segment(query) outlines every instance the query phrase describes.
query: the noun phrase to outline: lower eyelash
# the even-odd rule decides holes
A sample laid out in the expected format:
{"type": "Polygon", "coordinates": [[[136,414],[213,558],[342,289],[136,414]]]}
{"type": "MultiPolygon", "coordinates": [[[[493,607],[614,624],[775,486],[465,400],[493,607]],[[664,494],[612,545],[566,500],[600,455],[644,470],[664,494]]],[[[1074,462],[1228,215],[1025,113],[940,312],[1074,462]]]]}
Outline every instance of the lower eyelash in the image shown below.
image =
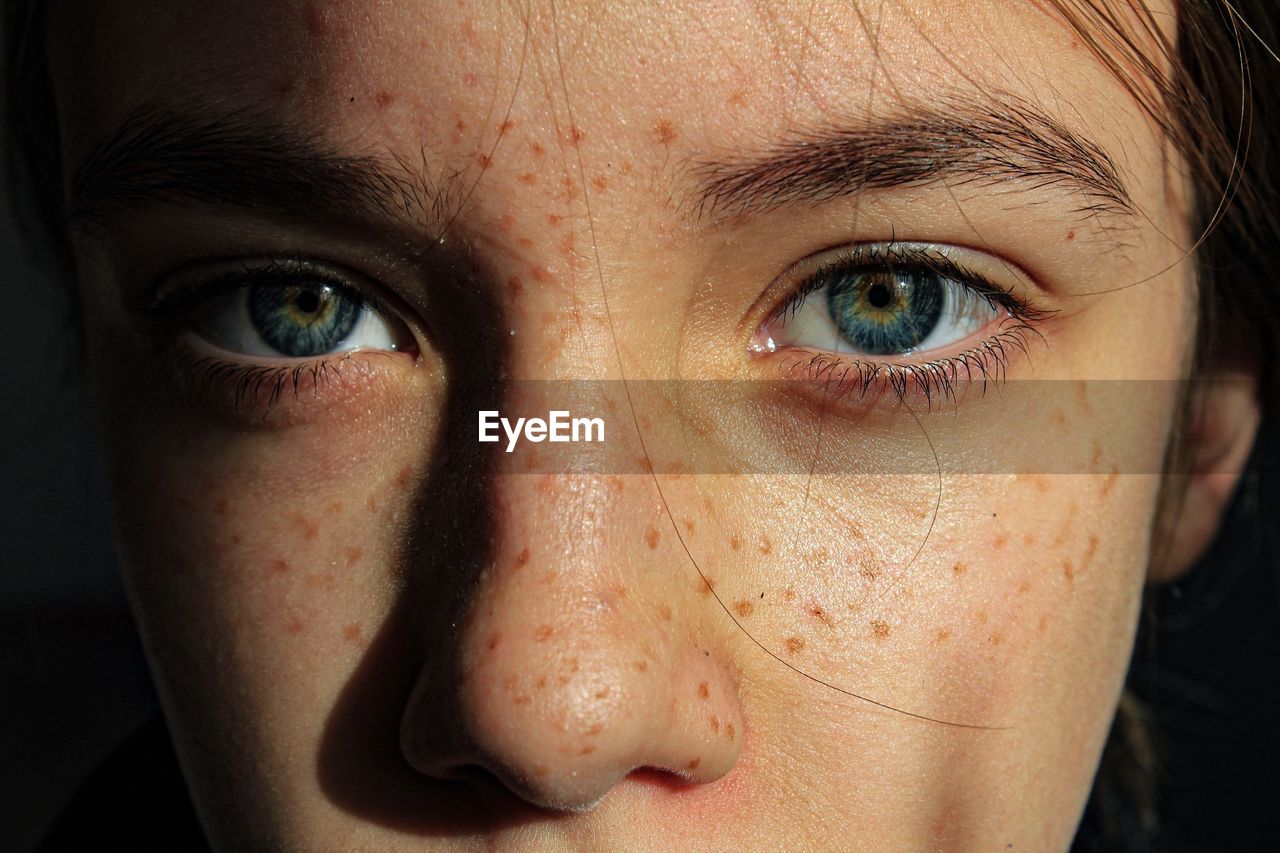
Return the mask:
{"type": "Polygon", "coordinates": [[[181,366],[184,374],[188,375],[202,398],[229,394],[236,411],[259,406],[261,400],[267,411],[274,407],[286,393],[292,393],[295,399],[308,390],[317,398],[330,379],[340,377],[340,365],[350,359],[350,353],[339,356],[289,365],[266,365],[236,364],[213,357],[188,355],[181,366]]]}
{"type": "Polygon", "coordinates": [[[988,384],[999,385],[1005,381],[1010,348],[1016,348],[1029,355],[1027,344],[1029,335],[1040,336],[1038,331],[1026,322],[1015,320],[991,337],[959,355],[920,364],[884,362],[845,358],[829,353],[821,353],[793,361],[783,369],[819,386],[826,395],[842,398],[857,396],[860,400],[873,392],[890,392],[902,403],[910,395],[921,397],[929,407],[940,398],[954,403],[958,383],[970,384],[977,380],[984,394],[988,384]]]}

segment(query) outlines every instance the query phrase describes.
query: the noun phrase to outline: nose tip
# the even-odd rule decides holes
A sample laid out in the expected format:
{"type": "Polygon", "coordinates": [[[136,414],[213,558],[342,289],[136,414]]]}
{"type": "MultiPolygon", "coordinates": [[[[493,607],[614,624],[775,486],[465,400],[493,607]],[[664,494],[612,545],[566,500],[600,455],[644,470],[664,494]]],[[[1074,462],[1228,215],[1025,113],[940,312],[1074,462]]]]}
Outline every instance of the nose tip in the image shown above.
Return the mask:
{"type": "MultiPolygon", "coordinates": [[[[514,638],[504,656],[501,639],[492,649],[492,635],[452,701],[459,713],[441,714],[451,697],[431,696],[433,689],[418,690],[403,720],[402,743],[406,759],[420,772],[433,778],[473,783],[480,777],[494,778],[519,797],[540,808],[565,812],[584,812],[595,807],[625,779],[655,781],[653,770],[667,781],[691,786],[713,782],[732,770],[740,750],[742,726],[735,693],[724,672],[699,650],[662,661],[624,654],[585,656],[569,647],[530,659],[514,638]]],[[[593,642],[590,648],[625,652],[625,643],[593,642]]]]}

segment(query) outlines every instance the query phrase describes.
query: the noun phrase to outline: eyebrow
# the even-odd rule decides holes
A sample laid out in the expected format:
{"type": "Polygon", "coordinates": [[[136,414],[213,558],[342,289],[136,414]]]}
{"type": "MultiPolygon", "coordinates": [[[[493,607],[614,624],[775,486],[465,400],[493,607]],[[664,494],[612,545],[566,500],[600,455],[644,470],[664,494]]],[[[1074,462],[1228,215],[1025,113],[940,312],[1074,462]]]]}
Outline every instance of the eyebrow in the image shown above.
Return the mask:
{"type": "Polygon", "coordinates": [[[907,105],[886,116],[800,134],[760,156],[745,159],[695,162],[691,168],[701,184],[695,205],[698,218],[714,219],[755,215],[798,204],[813,205],[869,190],[923,187],[939,183],[999,186],[1010,184],[1009,189],[1059,189],[1077,199],[1075,211],[1085,217],[1100,214],[1134,215],[1136,210],[1113,160],[1101,146],[1071,131],[1066,126],[1017,97],[1001,96],[991,100],[953,97],[932,105],[907,105]]]}
{"type": "Polygon", "coordinates": [[[70,180],[68,217],[72,225],[85,228],[100,224],[119,212],[150,203],[192,201],[262,209],[309,218],[350,218],[354,215],[404,219],[424,214],[442,220],[457,176],[449,176],[436,187],[427,180],[426,158],[419,171],[398,160],[344,155],[328,150],[306,135],[266,115],[246,109],[219,114],[203,108],[186,111],[150,104],[137,108],[78,165],[70,180]]]}

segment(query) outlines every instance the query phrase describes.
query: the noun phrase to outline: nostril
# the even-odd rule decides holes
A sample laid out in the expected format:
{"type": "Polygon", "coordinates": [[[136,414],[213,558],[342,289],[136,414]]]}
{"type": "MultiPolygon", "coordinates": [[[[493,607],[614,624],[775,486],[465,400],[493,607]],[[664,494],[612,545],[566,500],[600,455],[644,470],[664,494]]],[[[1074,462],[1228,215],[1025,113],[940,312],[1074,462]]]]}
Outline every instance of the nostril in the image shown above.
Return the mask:
{"type": "Polygon", "coordinates": [[[684,773],[662,768],[645,766],[638,768],[629,773],[627,778],[632,781],[671,793],[687,790],[697,784],[688,773],[684,773]]]}

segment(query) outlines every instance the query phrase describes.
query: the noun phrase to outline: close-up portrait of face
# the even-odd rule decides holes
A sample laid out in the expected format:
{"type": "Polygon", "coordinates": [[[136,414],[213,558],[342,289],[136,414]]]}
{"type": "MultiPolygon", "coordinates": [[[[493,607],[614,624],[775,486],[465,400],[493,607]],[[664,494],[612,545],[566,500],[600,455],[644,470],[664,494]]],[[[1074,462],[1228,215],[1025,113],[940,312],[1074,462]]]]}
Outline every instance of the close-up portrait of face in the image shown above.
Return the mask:
{"type": "Polygon", "coordinates": [[[29,0],[5,4],[6,148],[18,225],[65,288],[103,463],[114,553],[178,769],[168,794],[191,804],[193,836],[214,850],[1149,850],[1167,815],[1153,805],[1155,727],[1129,682],[1155,593],[1192,573],[1222,532],[1274,399],[1276,203],[1266,161],[1280,144],[1268,104],[1276,68],[1271,5],[1204,0],[907,0],[664,2],[428,0],[29,0]]]}

